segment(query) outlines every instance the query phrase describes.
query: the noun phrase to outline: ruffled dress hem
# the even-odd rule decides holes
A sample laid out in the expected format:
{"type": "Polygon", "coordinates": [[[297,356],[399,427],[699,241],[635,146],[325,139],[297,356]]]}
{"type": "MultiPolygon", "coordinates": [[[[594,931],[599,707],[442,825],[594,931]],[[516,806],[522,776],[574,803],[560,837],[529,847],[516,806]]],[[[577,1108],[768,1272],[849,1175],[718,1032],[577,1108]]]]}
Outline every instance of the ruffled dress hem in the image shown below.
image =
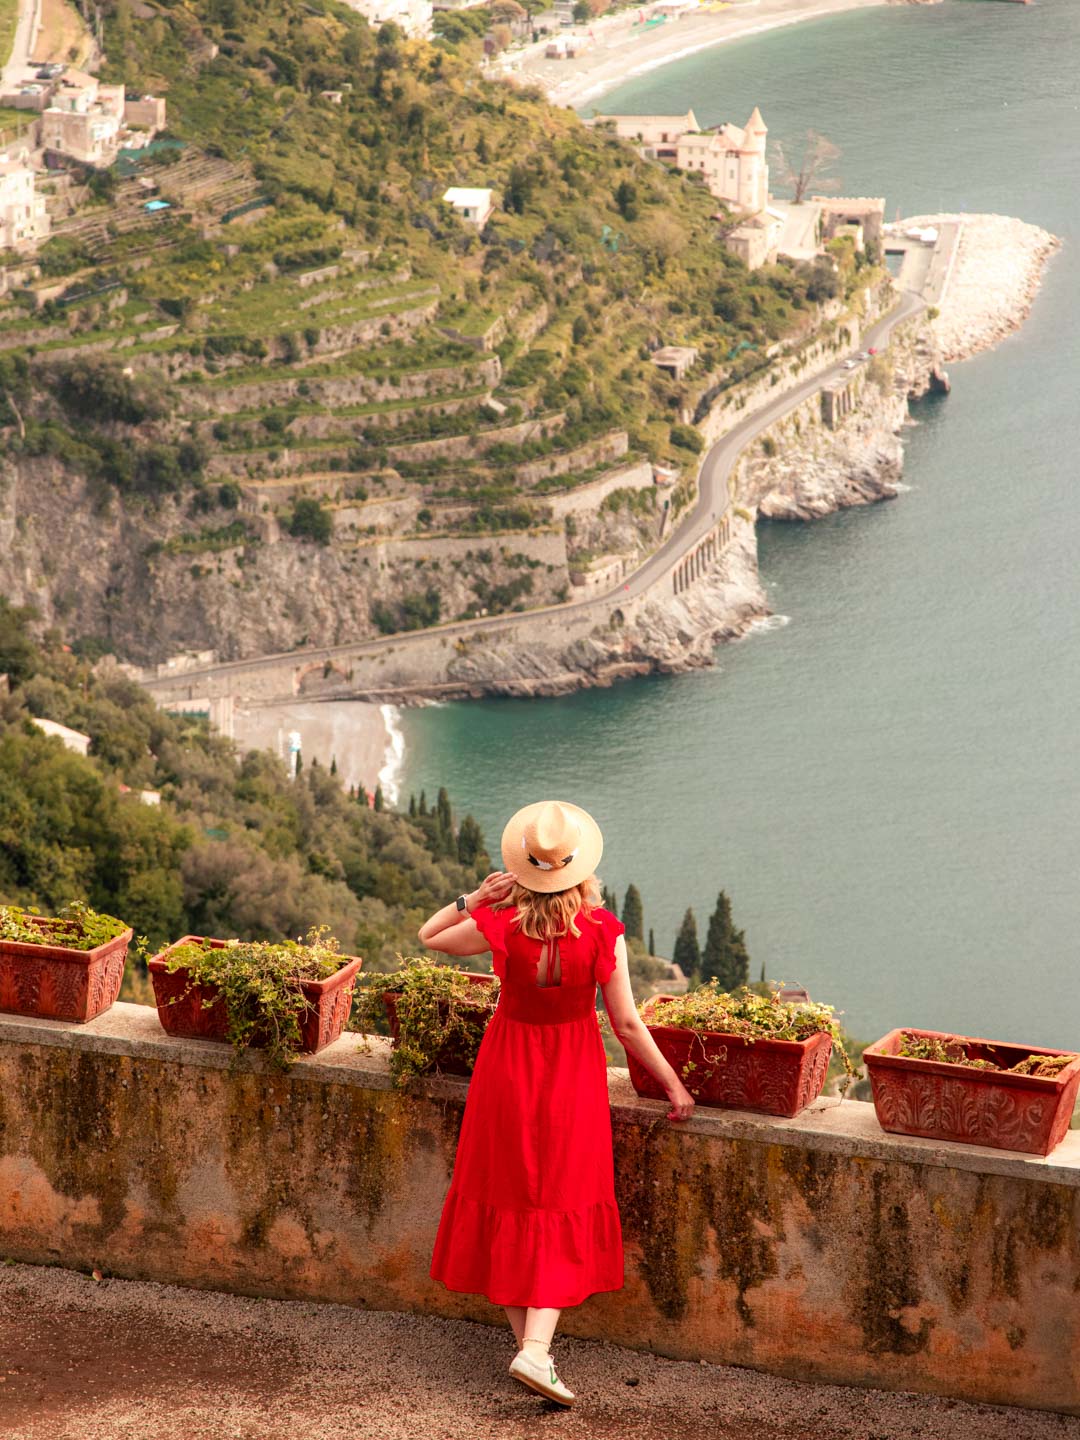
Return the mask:
{"type": "Polygon", "coordinates": [[[431,1277],[453,1292],[483,1295],[494,1304],[531,1307],[569,1308],[580,1304],[592,1294],[620,1290],[624,1283],[621,1228],[617,1206],[612,1199],[573,1210],[534,1209],[526,1210],[505,1209],[473,1200],[451,1191],[447,1197],[430,1270],[431,1277]]]}

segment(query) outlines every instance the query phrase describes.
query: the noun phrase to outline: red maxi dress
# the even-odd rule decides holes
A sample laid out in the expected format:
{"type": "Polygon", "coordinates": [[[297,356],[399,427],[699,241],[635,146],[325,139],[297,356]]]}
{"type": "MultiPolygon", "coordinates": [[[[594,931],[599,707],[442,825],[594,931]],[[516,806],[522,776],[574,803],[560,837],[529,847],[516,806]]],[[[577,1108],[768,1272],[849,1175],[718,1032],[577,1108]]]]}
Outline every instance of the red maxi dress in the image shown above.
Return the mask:
{"type": "Polygon", "coordinates": [[[491,947],[494,971],[502,981],[498,1006],[482,1041],[469,1090],[451,1185],[446,1198],[432,1258],[431,1275],[452,1290],[483,1295],[498,1305],[562,1308],[576,1306],[593,1293],[620,1289],[623,1284],[622,1235],[614,1191],[612,1140],[605,1057],[596,1014],[596,986],[609,978],[615,967],[614,944],[624,927],[612,913],[598,907],[577,917],[578,938],[570,934],[558,939],[559,984],[536,985],[542,943],[522,935],[515,927],[516,909],[477,908],[472,917],[491,947]]]}

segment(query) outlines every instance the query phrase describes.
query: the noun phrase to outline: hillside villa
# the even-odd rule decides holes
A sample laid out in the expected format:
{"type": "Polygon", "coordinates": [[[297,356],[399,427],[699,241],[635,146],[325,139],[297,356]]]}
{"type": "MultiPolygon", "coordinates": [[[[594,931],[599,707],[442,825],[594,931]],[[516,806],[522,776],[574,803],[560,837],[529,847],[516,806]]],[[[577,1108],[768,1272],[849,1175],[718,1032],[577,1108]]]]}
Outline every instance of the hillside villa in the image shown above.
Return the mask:
{"type": "Polygon", "coordinates": [[[494,192],[489,188],[449,187],[442,197],[444,201],[453,207],[459,218],[481,230],[485,227],[494,210],[494,192]]]}
{"type": "Polygon", "coordinates": [[[36,192],[34,171],[30,163],[29,152],[24,149],[16,154],[0,154],[0,249],[20,251],[31,250],[49,235],[51,224],[44,197],[36,192]]]}

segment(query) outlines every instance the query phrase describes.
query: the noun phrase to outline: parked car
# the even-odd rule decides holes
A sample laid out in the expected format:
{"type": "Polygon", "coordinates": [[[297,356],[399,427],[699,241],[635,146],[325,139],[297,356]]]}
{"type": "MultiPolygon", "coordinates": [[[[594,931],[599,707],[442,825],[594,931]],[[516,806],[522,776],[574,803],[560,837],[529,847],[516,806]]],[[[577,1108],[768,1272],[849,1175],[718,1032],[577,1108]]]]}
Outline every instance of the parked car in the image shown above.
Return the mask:
{"type": "Polygon", "coordinates": [[[843,361],[843,368],[846,370],[851,370],[857,367],[858,362],[855,359],[849,358],[843,361]]]}

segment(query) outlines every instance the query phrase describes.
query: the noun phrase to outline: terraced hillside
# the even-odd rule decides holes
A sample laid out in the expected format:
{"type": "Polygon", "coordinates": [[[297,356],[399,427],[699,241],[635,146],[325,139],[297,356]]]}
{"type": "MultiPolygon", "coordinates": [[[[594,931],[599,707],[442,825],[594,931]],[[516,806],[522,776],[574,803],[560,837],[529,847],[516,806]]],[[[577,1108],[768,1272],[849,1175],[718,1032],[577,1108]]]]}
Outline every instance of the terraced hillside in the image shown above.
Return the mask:
{"type": "Polygon", "coordinates": [[[852,259],[749,273],[719,246],[713,200],[704,190],[530,94],[482,81],[448,41],[409,42],[326,0],[118,5],[106,15],[107,78],[169,95],[171,133],[145,155],[126,155],[113,171],[67,182],[38,274],[18,269],[0,311],[2,589],[86,643],[144,663],[193,645],[232,658],[310,642],[329,643],[539,604],[609,586],[653,547],[691,493],[701,438],[691,422],[711,396],[764,366],[771,352],[820,328],[822,304],[858,280],[852,259]],[[453,183],[493,187],[497,210],[482,234],[457,219],[439,197],[453,183]],[[701,359],[684,382],[670,380],[649,358],[658,344],[693,344],[701,359]],[[674,488],[653,485],[653,463],[670,467],[674,488]]]}

